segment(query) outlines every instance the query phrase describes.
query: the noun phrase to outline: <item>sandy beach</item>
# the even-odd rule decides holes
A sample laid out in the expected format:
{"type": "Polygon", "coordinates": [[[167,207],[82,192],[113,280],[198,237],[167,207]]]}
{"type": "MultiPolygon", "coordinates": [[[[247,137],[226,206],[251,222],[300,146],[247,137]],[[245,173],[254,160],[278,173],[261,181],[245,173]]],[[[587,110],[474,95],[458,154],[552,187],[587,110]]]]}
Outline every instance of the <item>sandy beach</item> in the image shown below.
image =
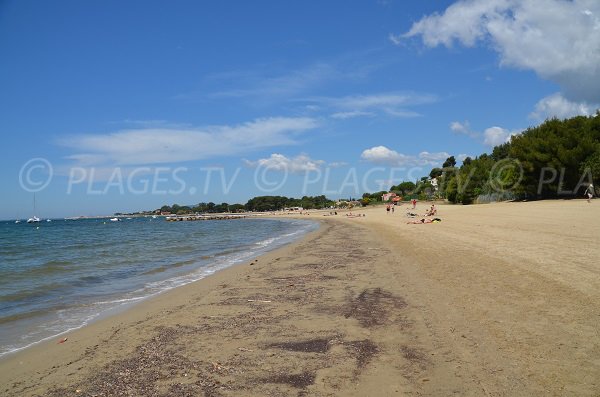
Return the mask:
{"type": "MultiPolygon", "coordinates": [[[[301,216],[321,221],[322,227],[302,240],[258,258],[148,300],[124,312],[62,336],[67,341],[51,340],[0,360],[0,394],[7,396],[409,396],[599,396],[600,384],[600,201],[569,200],[463,206],[439,205],[440,224],[407,225],[406,204],[387,215],[384,206],[355,211],[366,217],[326,216],[320,211],[301,216]]],[[[423,213],[428,204],[419,202],[416,212],[423,213]]]]}

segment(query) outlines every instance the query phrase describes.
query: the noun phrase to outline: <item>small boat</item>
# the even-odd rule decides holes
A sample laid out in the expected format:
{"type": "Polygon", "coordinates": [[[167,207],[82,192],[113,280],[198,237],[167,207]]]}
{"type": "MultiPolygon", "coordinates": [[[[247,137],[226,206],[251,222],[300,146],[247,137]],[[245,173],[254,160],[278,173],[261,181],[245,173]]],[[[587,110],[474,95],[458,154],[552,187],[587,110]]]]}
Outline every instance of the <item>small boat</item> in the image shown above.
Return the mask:
{"type": "Polygon", "coordinates": [[[34,216],[28,219],[27,222],[28,223],[38,223],[40,222],[40,218],[39,218],[35,215],[36,211],[36,207],[35,192],[33,198],[34,216]]]}
{"type": "Polygon", "coordinates": [[[15,223],[15,224],[19,224],[22,222],[20,220],[16,220],[15,223]]]}
{"type": "Polygon", "coordinates": [[[47,219],[46,222],[52,222],[52,220],[51,219],[47,219]]]}
{"type": "Polygon", "coordinates": [[[109,220],[113,222],[117,222],[121,221],[120,219],[115,217],[116,218],[110,218],[109,220]]]}
{"type": "Polygon", "coordinates": [[[156,219],[159,217],[156,215],[152,215],[152,219],[156,219]]]}

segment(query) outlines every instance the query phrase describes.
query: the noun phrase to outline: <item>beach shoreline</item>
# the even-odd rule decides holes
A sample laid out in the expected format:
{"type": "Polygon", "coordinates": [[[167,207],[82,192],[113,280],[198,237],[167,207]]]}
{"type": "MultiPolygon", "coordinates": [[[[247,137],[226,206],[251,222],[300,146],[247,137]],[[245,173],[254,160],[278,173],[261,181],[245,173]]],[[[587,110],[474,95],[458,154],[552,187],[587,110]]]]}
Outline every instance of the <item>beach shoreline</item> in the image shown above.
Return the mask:
{"type": "MultiPolygon", "coordinates": [[[[169,289],[164,290],[142,298],[131,303],[126,304],[121,307],[114,307],[101,314],[89,323],[73,329],[43,339],[30,345],[4,355],[0,356],[0,366],[2,366],[4,361],[10,361],[17,356],[39,348],[44,349],[62,339],[65,335],[69,334],[104,323],[110,323],[114,322],[116,318],[122,316],[127,317],[145,305],[154,305],[156,300],[170,300],[170,294],[185,294],[184,289],[192,285],[206,280],[222,273],[240,266],[252,264],[259,259],[270,255],[280,250],[285,250],[287,246],[292,246],[299,243],[313,234],[320,232],[318,227],[316,230],[310,230],[305,232],[301,237],[274,248],[251,257],[247,260],[223,267],[216,268],[213,272],[200,279],[169,289]]],[[[271,217],[270,219],[278,220],[282,217],[271,217]]],[[[223,278],[230,276],[223,274],[223,278]]],[[[321,226],[320,222],[314,221],[317,223],[321,226]]],[[[269,219],[267,216],[262,219],[269,219]]]]}
{"type": "MultiPolygon", "coordinates": [[[[3,266],[3,278],[0,286],[4,311],[0,317],[0,359],[4,356],[48,340],[129,308],[136,303],[176,287],[190,283],[231,265],[246,261],[297,239],[317,226],[314,221],[283,219],[263,219],[197,223],[174,226],[165,221],[159,222],[128,221],[118,225],[93,223],[86,220],[68,223],[58,222],[40,232],[37,247],[39,252],[29,252],[18,257],[9,256],[3,266]],[[55,252],[52,239],[63,241],[63,245],[55,252]],[[110,240],[118,234],[123,241],[110,240]],[[246,234],[245,229],[255,230],[251,235],[246,234]],[[90,236],[98,230],[99,236],[90,236]],[[160,239],[164,248],[157,244],[160,239]]],[[[12,236],[4,245],[18,252],[20,244],[28,244],[30,227],[24,225],[16,228],[12,236]]],[[[4,232],[11,233],[14,226],[10,225],[4,232]]]]}
{"type": "MultiPolygon", "coordinates": [[[[68,334],[66,342],[48,341],[0,359],[0,389],[4,395],[192,395],[342,395],[346,396],[415,394],[434,395],[565,395],[594,395],[600,388],[600,349],[596,341],[600,318],[596,308],[600,289],[600,266],[589,259],[597,257],[600,240],[592,219],[599,219],[600,204],[573,200],[524,203],[503,203],[473,206],[439,206],[439,224],[407,225],[406,206],[397,207],[395,214],[386,214],[384,207],[356,210],[367,216],[353,219],[343,215],[324,217],[322,211],[296,217],[320,221],[322,227],[289,245],[138,304],[127,311],[68,334]]],[[[426,206],[419,202],[417,212],[422,213],[426,206]]]]}

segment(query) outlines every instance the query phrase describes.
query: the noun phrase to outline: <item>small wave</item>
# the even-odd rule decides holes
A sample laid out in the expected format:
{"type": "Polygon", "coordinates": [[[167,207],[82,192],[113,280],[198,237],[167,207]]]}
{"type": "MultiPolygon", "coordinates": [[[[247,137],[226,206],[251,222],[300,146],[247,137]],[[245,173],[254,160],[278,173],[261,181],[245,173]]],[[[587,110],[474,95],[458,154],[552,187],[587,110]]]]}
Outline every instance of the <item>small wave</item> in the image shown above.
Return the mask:
{"type": "Polygon", "coordinates": [[[162,266],[152,269],[149,270],[141,274],[144,275],[151,275],[161,273],[167,271],[171,269],[193,264],[197,262],[196,260],[183,260],[185,261],[180,261],[167,265],[162,266]]]}
{"type": "Polygon", "coordinates": [[[270,245],[274,242],[278,240],[280,238],[275,237],[274,238],[270,238],[256,243],[254,244],[261,247],[266,247],[270,245]]]}
{"type": "Polygon", "coordinates": [[[31,300],[37,298],[42,298],[47,296],[49,292],[58,290],[63,289],[66,285],[62,283],[51,283],[40,286],[33,290],[27,290],[5,295],[0,295],[0,302],[18,302],[26,300],[31,300]]]}
{"type": "Polygon", "coordinates": [[[0,316],[0,325],[10,323],[16,321],[42,316],[47,314],[47,310],[34,310],[36,311],[31,311],[14,314],[6,316],[0,316]]]}
{"type": "Polygon", "coordinates": [[[93,305],[99,306],[100,305],[109,305],[116,304],[129,303],[139,301],[145,299],[145,297],[141,296],[143,297],[124,298],[107,301],[94,302],[93,305]]]}
{"type": "Polygon", "coordinates": [[[19,271],[14,271],[4,276],[2,281],[6,282],[10,280],[12,281],[20,279],[28,279],[45,276],[49,276],[60,273],[68,272],[73,264],[71,261],[67,261],[51,260],[38,266],[26,268],[19,271]]]}

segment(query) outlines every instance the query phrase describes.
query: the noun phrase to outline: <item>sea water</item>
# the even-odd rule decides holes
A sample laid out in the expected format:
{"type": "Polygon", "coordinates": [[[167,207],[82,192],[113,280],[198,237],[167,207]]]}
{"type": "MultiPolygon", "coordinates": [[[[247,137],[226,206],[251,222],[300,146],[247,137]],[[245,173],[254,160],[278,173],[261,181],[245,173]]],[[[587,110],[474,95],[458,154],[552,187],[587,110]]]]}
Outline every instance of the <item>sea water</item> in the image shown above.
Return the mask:
{"type": "Polygon", "coordinates": [[[0,222],[0,357],[44,340],[81,327],[102,315],[170,289],[204,278],[218,270],[249,259],[286,244],[317,228],[317,223],[302,220],[249,218],[230,220],[167,222],[160,218],[145,217],[114,222],[104,219],[55,220],[36,224],[0,222]]]}

